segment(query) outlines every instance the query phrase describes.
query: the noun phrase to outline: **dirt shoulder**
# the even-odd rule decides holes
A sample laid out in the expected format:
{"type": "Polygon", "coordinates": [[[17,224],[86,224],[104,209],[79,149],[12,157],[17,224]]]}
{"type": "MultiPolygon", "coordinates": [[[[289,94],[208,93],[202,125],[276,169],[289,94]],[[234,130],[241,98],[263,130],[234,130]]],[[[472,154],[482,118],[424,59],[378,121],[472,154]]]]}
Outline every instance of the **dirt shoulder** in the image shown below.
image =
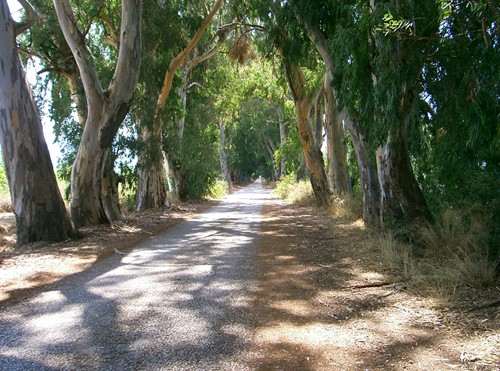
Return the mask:
{"type": "Polygon", "coordinates": [[[181,222],[214,205],[216,200],[202,204],[187,205],[129,215],[109,226],[104,225],[79,229],[84,238],[54,243],[35,243],[14,249],[15,241],[15,222],[13,214],[5,213],[0,214],[0,307],[9,303],[20,300],[37,289],[60,280],[69,275],[78,273],[89,268],[98,260],[131,248],[141,242],[181,222]]]}
{"type": "MultiPolygon", "coordinates": [[[[249,360],[256,370],[359,370],[376,369],[399,370],[500,370],[500,312],[498,305],[479,309],[480,305],[499,297],[499,287],[478,293],[471,291],[463,302],[450,306],[431,295],[424,295],[408,283],[402,282],[366,252],[367,233],[361,223],[329,219],[321,211],[275,202],[265,205],[258,250],[259,282],[252,309],[256,318],[254,344],[249,360]]],[[[19,300],[46,285],[89,268],[96,261],[119,251],[124,251],[211,206],[210,203],[134,215],[112,225],[82,229],[85,238],[53,244],[33,244],[14,251],[8,239],[12,232],[3,218],[4,242],[0,244],[0,307],[19,300]]]]}
{"type": "MultiPolygon", "coordinates": [[[[257,325],[255,342],[260,348],[255,359],[256,369],[321,370],[366,370],[371,369],[404,370],[452,370],[457,369],[500,370],[500,311],[498,306],[479,310],[472,294],[468,301],[454,307],[448,307],[436,297],[422,295],[407,283],[398,282],[397,277],[385,271],[380,263],[367,258],[366,249],[367,232],[359,221],[352,223],[329,219],[318,210],[283,204],[266,205],[261,240],[259,246],[260,281],[255,306],[257,325]]],[[[497,298],[500,292],[498,288],[482,293],[481,302],[497,298]]]]}

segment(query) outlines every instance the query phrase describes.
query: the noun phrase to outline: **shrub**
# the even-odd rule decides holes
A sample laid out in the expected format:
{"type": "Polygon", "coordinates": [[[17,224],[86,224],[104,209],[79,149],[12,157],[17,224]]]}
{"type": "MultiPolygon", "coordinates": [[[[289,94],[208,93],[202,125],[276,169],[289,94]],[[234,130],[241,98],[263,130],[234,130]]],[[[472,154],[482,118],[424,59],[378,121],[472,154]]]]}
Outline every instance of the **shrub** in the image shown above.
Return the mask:
{"type": "Polygon", "coordinates": [[[221,179],[219,179],[210,187],[209,192],[209,196],[216,199],[218,198],[222,198],[223,197],[229,193],[229,187],[226,181],[221,179]]]}
{"type": "Polygon", "coordinates": [[[301,180],[296,183],[294,175],[288,175],[276,183],[276,187],[273,193],[277,195],[281,198],[289,202],[303,206],[311,206],[316,204],[314,194],[309,180],[301,180]]]}
{"type": "Polygon", "coordinates": [[[423,262],[434,275],[434,280],[441,281],[441,283],[459,287],[464,286],[480,287],[492,285],[495,281],[496,275],[496,262],[489,258],[487,242],[487,228],[480,222],[472,220],[467,214],[455,211],[445,211],[438,219],[435,225],[422,225],[417,228],[417,236],[424,246],[424,253],[423,262]]]}
{"type": "Polygon", "coordinates": [[[453,299],[458,289],[467,287],[472,288],[481,288],[494,285],[497,279],[496,272],[497,261],[491,259],[488,253],[487,236],[487,228],[482,224],[471,220],[466,214],[455,211],[447,211],[440,216],[434,225],[424,224],[414,227],[414,235],[419,245],[407,243],[395,237],[396,233],[390,232],[375,237],[371,245],[376,246],[384,265],[400,273],[404,278],[432,289],[439,293],[447,300],[453,299]]]}
{"type": "Polygon", "coordinates": [[[332,203],[329,209],[331,217],[338,219],[351,220],[356,220],[362,218],[362,202],[359,198],[355,197],[348,197],[346,198],[335,198],[332,203]]]}

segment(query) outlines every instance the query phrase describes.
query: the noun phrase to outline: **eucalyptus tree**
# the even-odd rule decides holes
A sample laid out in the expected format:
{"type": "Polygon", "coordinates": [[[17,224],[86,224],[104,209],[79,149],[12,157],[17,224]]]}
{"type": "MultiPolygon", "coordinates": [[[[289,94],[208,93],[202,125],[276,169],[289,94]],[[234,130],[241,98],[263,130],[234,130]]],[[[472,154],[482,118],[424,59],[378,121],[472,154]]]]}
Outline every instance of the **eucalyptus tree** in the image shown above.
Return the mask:
{"type": "Polygon", "coordinates": [[[95,61],[87,44],[86,34],[81,30],[74,12],[68,0],[54,0],[54,4],[62,31],[76,61],[84,89],[87,103],[87,117],[81,141],[72,171],[71,182],[71,216],[76,226],[82,226],[103,223],[109,223],[112,216],[110,210],[106,206],[106,190],[103,186],[103,176],[114,137],[128,112],[132,101],[138,79],[141,57],[141,36],[142,2],[138,0],[123,0],[122,4],[119,49],[113,76],[110,81],[108,87],[104,89],[97,70],[95,61]]]}
{"type": "MultiPolygon", "coordinates": [[[[31,94],[20,60],[16,43],[16,35],[27,27],[27,23],[19,24],[12,20],[6,0],[0,0],[0,7],[0,77],[0,137],[13,208],[16,218],[18,245],[39,240],[62,240],[68,238],[74,231],[58,188],[48,149],[43,134],[40,116],[31,94]]],[[[26,5],[29,16],[32,10],[26,5]]]]}
{"type": "Polygon", "coordinates": [[[500,256],[498,244],[500,237],[500,187],[500,107],[498,103],[500,80],[500,23],[500,10],[493,1],[483,1],[471,2],[450,2],[442,5],[439,38],[439,43],[431,57],[426,61],[423,79],[425,102],[422,106],[422,121],[425,129],[423,144],[416,162],[426,194],[434,211],[438,212],[452,207],[469,213],[489,231],[489,243],[493,250],[492,256],[500,256]]]}
{"type": "Polygon", "coordinates": [[[321,88],[322,78],[317,78],[323,74],[314,71],[315,66],[320,67],[316,60],[309,58],[311,49],[309,44],[305,42],[304,36],[300,29],[290,8],[286,2],[267,0],[254,5],[261,20],[269,30],[269,42],[276,47],[283,63],[286,79],[295,103],[297,126],[303,149],[304,157],[313,190],[318,205],[328,205],[331,201],[332,194],[327,177],[321,151],[315,140],[311,125],[311,110],[321,88]],[[304,69],[304,65],[308,62],[313,62],[312,68],[304,69]]]}
{"type": "MultiPolygon", "coordinates": [[[[145,77],[143,83],[154,86],[148,88],[149,91],[157,91],[156,101],[153,117],[146,123],[142,123],[140,129],[142,144],[139,154],[137,195],[137,210],[161,207],[167,204],[164,159],[162,148],[163,129],[165,118],[165,111],[177,72],[181,72],[183,81],[178,89],[183,106],[185,102],[185,91],[187,87],[187,75],[195,66],[212,56],[215,51],[196,53],[195,49],[210,23],[223,4],[223,0],[215,0],[211,10],[201,17],[197,16],[205,10],[200,4],[195,5],[181,3],[149,4],[159,12],[165,14],[165,11],[175,21],[179,29],[170,31],[177,32],[177,44],[165,45],[165,40],[159,40],[155,38],[148,40],[154,53],[171,54],[170,58],[162,56],[161,61],[167,64],[157,68],[164,70],[163,83],[159,88],[155,88],[156,83],[145,77]],[[193,32],[190,27],[201,18],[193,32]],[[164,46],[168,50],[157,50],[160,45],[164,46]],[[175,12],[168,11],[173,8],[175,12]]],[[[167,159],[176,179],[177,189],[181,181],[177,159],[169,158],[176,154],[168,151],[167,159]]],[[[177,120],[179,127],[177,131],[178,138],[180,141],[184,128],[184,121],[182,117],[186,114],[182,111],[177,120]]],[[[153,20],[148,34],[152,37],[161,25],[156,23],[157,15],[152,14],[153,20]]],[[[162,31],[160,35],[167,36],[162,31]]],[[[150,70],[147,65],[146,70],[150,70]]]]}
{"type": "MultiPolygon", "coordinates": [[[[49,116],[53,124],[56,140],[61,147],[62,156],[57,166],[58,175],[71,183],[71,173],[87,118],[87,105],[85,92],[76,62],[62,32],[53,3],[49,0],[33,0],[32,3],[39,22],[35,22],[21,40],[21,51],[24,57],[36,60],[41,67],[37,74],[46,78],[38,78],[37,90],[43,95],[50,91],[49,116]]],[[[103,81],[109,81],[113,74],[111,63],[115,58],[119,41],[116,37],[116,22],[119,22],[119,3],[115,1],[106,3],[80,2],[77,14],[78,25],[86,33],[86,37],[96,42],[91,45],[99,78],[103,81]]],[[[114,171],[114,160],[116,156],[110,152],[107,159],[101,183],[103,202],[108,218],[112,220],[120,218],[119,200],[116,177],[114,171]]],[[[67,197],[71,197],[68,189],[67,197]]]]}
{"type": "Polygon", "coordinates": [[[338,56],[338,47],[332,47],[333,42],[338,36],[337,25],[353,16],[351,12],[357,12],[354,4],[343,5],[339,3],[307,2],[297,0],[292,3],[295,13],[325,64],[326,71],[325,86],[325,99],[328,107],[326,127],[327,135],[331,138],[328,142],[327,150],[329,159],[328,161],[334,192],[341,195],[347,192],[347,177],[343,161],[345,157],[341,143],[342,124],[344,124],[350,136],[356,153],[363,203],[363,219],[366,225],[374,227],[380,226],[379,187],[375,162],[375,157],[372,153],[366,128],[360,124],[359,101],[363,94],[355,95],[365,87],[371,88],[369,65],[366,59],[356,58],[366,50],[360,46],[368,45],[369,37],[363,24],[354,25],[346,21],[351,28],[344,27],[353,33],[357,32],[362,34],[360,42],[356,43],[346,56],[338,56]],[[334,72],[340,70],[338,64],[345,66],[345,58],[350,58],[345,70],[338,72],[338,77],[334,84],[334,72]],[[349,78],[352,85],[342,91],[343,84],[349,78]],[[349,70],[350,66],[354,66],[353,71],[349,70]],[[351,103],[348,107],[346,102],[351,103]]]}

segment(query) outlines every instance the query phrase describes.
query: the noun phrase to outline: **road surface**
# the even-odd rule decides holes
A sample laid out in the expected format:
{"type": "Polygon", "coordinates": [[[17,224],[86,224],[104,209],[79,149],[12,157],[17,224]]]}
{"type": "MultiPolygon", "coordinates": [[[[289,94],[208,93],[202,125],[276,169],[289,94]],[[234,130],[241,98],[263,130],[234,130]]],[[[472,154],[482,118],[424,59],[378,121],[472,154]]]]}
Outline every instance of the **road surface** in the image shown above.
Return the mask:
{"type": "Polygon", "coordinates": [[[23,302],[5,308],[0,315],[0,370],[55,369],[165,369],[172,370],[201,369],[242,370],[250,368],[244,356],[252,346],[252,303],[257,284],[256,243],[258,238],[262,204],[272,198],[268,190],[256,183],[232,195],[219,205],[148,240],[124,255],[116,255],[98,262],[90,269],[62,280],[23,302]]]}

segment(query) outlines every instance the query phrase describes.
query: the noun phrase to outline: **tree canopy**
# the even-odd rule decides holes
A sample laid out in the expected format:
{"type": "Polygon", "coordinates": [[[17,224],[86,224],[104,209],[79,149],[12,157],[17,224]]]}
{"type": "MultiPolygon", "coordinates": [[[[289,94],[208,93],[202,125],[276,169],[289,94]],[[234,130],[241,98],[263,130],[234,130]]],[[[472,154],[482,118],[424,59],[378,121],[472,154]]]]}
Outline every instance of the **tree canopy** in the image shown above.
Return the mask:
{"type": "Polygon", "coordinates": [[[170,2],[104,1],[33,0],[24,4],[26,25],[16,41],[23,63],[32,58],[39,61],[43,82],[33,89],[48,91],[49,114],[63,156],[57,164],[58,174],[70,181],[71,216],[76,226],[110,222],[120,217],[118,184],[137,194],[135,210],[162,207],[176,201],[205,198],[217,182],[246,182],[261,176],[274,181],[285,175],[307,175],[319,205],[329,205],[335,197],[361,199],[364,223],[373,228],[393,228],[424,221],[431,223],[446,209],[462,210],[468,217],[484,219],[493,255],[500,235],[500,200],[499,9],[490,1],[389,1],[249,0],[240,2],[175,0],[170,2]]]}

